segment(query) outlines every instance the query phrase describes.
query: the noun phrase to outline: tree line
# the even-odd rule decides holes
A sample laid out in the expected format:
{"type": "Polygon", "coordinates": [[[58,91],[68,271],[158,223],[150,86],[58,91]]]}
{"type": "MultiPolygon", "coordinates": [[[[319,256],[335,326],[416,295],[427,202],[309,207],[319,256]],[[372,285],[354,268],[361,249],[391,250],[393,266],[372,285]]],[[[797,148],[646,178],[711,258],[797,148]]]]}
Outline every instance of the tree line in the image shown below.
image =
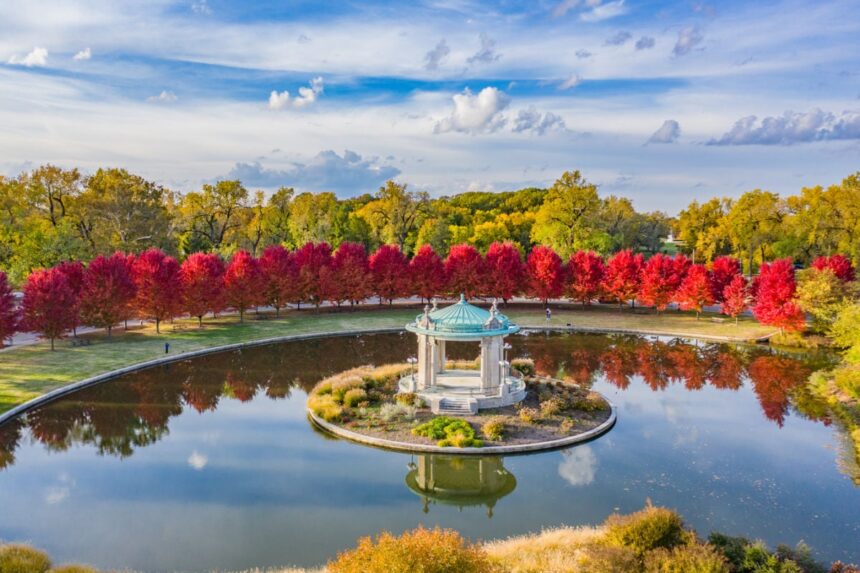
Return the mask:
{"type": "Polygon", "coordinates": [[[752,274],[761,264],[787,257],[806,265],[818,256],[843,253],[855,263],[860,262],[860,172],[833,186],[805,188],[788,198],[762,189],[747,192],[737,199],[716,198],[703,202],[693,201],[674,218],[660,211],[638,213],[629,199],[612,195],[604,196],[577,171],[565,172],[549,189],[529,188],[506,192],[469,192],[436,198],[390,180],[375,193],[340,199],[332,193],[298,193],[286,186],[269,195],[248,189],[237,179],[204,184],[199,190],[182,194],[122,169],[100,169],[86,176],[78,170],[45,165],[11,178],[0,177],[0,268],[14,285],[21,285],[31,269],[51,267],[67,259],[84,261],[118,251],[138,254],[155,247],[181,261],[196,252],[216,253],[226,259],[242,249],[258,258],[269,245],[281,245],[294,251],[307,243],[326,243],[335,248],[346,242],[362,244],[368,252],[390,243],[410,257],[426,244],[444,258],[455,245],[468,244],[484,255],[493,243],[512,242],[526,254],[539,245],[550,247],[565,259],[578,250],[594,251],[605,257],[623,249],[648,255],[679,250],[697,263],[708,263],[728,254],[742,261],[746,274],[752,274]],[[680,241],[667,245],[664,239],[672,232],[680,241]]]}
{"type": "Polygon", "coordinates": [[[52,267],[31,272],[23,284],[23,298],[19,306],[6,275],[0,271],[0,340],[6,340],[19,329],[38,333],[52,342],[81,325],[105,329],[110,337],[112,329],[134,317],[154,321],[158,332],[163,321],[182,316],[196,317],[202,327],[204,317],[233,309],[243,322],[246,311],[266,304],[278,313],[290,305],[356,305],[375,297],[382,303],[405,297],[468,296],[508,300],[521,295],[545,302],[565,298],[588,306],[595,301],[649,306],[663,313],[672,303],[698,314],[707,306],[718,304],[723,314],[735,318],[750,307],[758,321],[787,331],[804,328],[807,313],[825,330],[841,307],[856,300],[855,267],[845,255],[819,256],[803,274],[799,288],[794,265],[786,258],[763,264],[753,281],[742,275],[740,260],[727,256],[717,257],[709,267],[680,254],[644,256],[627,249],[605,258],[593,251],[577,250],[566,260],[550,247],[537,245],[526,256],[514,242],[493,242],[483,256],[472,244],[453,245],[444,259],[429,245],[422,245],[410,259],[397,245],[383,244],[369,256],[363,244],[346,241],[333,250],[327,242],[309,242],[292,251],[281,245],[269,245],[258,258],[241,249],[225,261],[218,253],[193,253],[182,262],[154,247],[137,255],[120,252],[97,256],[86,265],[78,261],[64,261],[52,267]]]}

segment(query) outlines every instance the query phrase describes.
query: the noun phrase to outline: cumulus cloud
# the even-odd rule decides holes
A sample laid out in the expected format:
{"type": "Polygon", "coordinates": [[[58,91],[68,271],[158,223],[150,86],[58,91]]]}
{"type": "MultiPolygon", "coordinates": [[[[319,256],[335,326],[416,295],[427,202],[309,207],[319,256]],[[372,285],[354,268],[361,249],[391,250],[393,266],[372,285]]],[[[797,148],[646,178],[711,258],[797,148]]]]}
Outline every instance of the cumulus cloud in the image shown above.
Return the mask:
{"type": "Polygon", "coordinates": [[[207,0],[197,0],[191,3],[191,8],[194,13],[204,15],[211,15],[212,13],[211,7],[208,4],[207,0]]]}
{"type": "Polygon", "coordinates": [[[469,133],[493,132],[504,126],[505,120],[501,113],[510,104],[510,98],[495,87],[486,87],[477,94],[473,94],[467,87],[462,93],[453,95],[454,106],[450,114],[436,123],[434,127],[434,133],[441,133],[454,131],[469,133]]]}
{"type": "Polygon", "coordinates": [[[73,56],[73,60],[79,61],[90,60],[92,55],[91,53],[91,49],[88,47],[79,51],[73,56]]]}
{"type": "Polygon", "coordinates": [[[591,52],[585,49],[580,49],[575,52],[576,57],[580,59],[584,59],[588,58],[592,56],[591,52]]]}
{"type": "Polygon", "coordinates": [[[376,189],[386,181],[400,174],[400,169],[382,162],[376,157],[363,157],[358,153],[347,150],[341,155],[332,150],[324,150],[306,163],[294,162],[288,169],[271,169],[263,167],[260,162],[246,163],[237,163],[224,178],[241,180],[245,185],[266,188],[276,188],[282,186],[290,186],[312,191],[333,191],[340,195],[352,195],[376,189]]]}
{"type": "Polygon", "coordinates": [[[204,469],[208,463],[208,457],[205,455],[200,453],[195,450],[189,457],[187,461],[188,465],[194,469],[200,471],[204,469]]]}
{"type": "Polygon", "coordinates": [[[849,140],[860,139],[860,112],[846,111],[838,115],[817,108],[805,113],[801,112],[787,111],[781,116],[762,118],[760,122],[756,116],[749,116],[739,119],[730,130],[717,139],[708,140],[708,145],[782,145],[827,140],[849,140]]]}
{"type": "Polygon", "coordinates": [[[424,67],[428,70],[436,70],[439,66],[450,53],[450,48],[447,44],[446,39],[441,39],[438,44],[425,55],[425,62],[424,67]]]}
{"type": "Polygon", "coordinates": [[[613,18],[622,15],[626,13],[625,0],[617,0],[604,3],[598,3],[580,15],[580,20],[587,22],[597,22],[613,18]]]}
{"type": "Polygon", "coordinates": [[[643,36],[636,42],[635,46],[636,50],[641,50],[650,49],[654,47],[655,43],[655,38],[647,36],[643,36]]]}
{"type": "Polygon", "coordinates": [[[652,135],[649,139],[648,143],[662,144],[673,143],[677,140],[680,135],[680,126],[678,121],[669,119],[671,120],[665,120],[661,127],[656,131],[652,135]]]}
{"type": "Polygon", "coordinates": [[[324,92],[324,84],[322,76],[311,79],[309,86],[304,86],[298,89],[299,95],[295,97],[291,97],[290,93],[286,90],[282,92],[272,91],[269,98],[268,103],[269,108],[275,110],[283,109],[288,107],[299,108],[305,107],[315,102],[320,94],[324,92]]]}
{"type": "Polygon", "coordinates": [[[154,103],[170,103],[174,102],[179,98],[173,92],[164,90],[160,94],[153,96],[147,97],[147,102],[154,103]]]}
{"type": "Polygon", "coordinates": [[[567,78],[567,79],[560,83],[558,87],[563,90],[570,89],[575,87],[581,83],[581,77],[577,74],[573,74],[567,78]]]}
{"type": "Polygon", "coordinates": [[[703,37],[697,27],[686,27],[679,31],[678,38],[672,52],[677,56],[682,56],[687,54],[694,48],[703,41],[703,37]]]}
{"type": "Polygon", "coordinates": [[[605,45],[610,45],[617,46],[622,45],[629,41],[632,37],[631,33],[624,31],[620,31],[605,41],[605,45]]]}
{"type": "Polygon", "coordinates": [[[529,108],[519,111],[514,123],[513,132],[530,132],[539,135],[543,135],[549,131],[563,131],[567,129],[563,118],[551,112],[541,112],[531,105],[529,108]]]}
{"type": "Polygon", "coordinates": [[[8,61],[9,64],[26,66],[27,67],[44,66],[47,64],[47,60],[49,53],[46,48],[38,47],[34,47],[32,51],[22,57],[17,55],[11,56],[8,61]]]}
{"type": "Polygon", "coordinates": [[[479,36],[481,47],[478,51],[467,59],[468,64],[483,63],[491,63],[498,60],[501,56],[495,49],[495,40],[491,39],[487,34],[482,32],[479,36]]]}
{"type": "Polygon", "coordinates": [[[572,486],[581,486],[590,485],[595,479],[598,462],[596,456],[590,446],[586,445],[562,451],[563,459],[558,468],[559,475],[572,486]]]}

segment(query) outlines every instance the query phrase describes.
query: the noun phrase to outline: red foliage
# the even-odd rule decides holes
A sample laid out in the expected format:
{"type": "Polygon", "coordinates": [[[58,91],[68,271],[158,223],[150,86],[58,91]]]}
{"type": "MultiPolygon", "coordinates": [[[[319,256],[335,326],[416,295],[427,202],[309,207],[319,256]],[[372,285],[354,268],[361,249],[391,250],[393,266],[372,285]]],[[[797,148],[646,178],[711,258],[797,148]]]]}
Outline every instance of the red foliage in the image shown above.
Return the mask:
{"type": "Polygon", "coordinates": [[[23,290],[23,324],[26,329],[37,332],[51,341],[51,348],[54,349],[54,340],[76,325],[78,306],[77,298],[69,283],[67,275],[55,268],[34,270],[28,277],[23,290]]]}
{"type": "Polygon", "coordinates": [[[225,265],[219,255],[212,253],[193,253],[181,265],[180,274],[183,296],[183,311],[198,318],[198,322],[202,327],[202,317],[209,312],[216,313],[223,309],[225,302],[225,288],[224,283],[225,265]]]}
{"type": "Polygon", "coordinates": [[[724,288],[721,299],[721,313],[735,318],[749,307],[750,298],[748,284],[746,278],[740,274],[736,274],[724,288]]]}
{"type": "Polygon", "coordinates": [[[448,293],[454,296],[464,294],[467,299],[477,295],[483,290],[484,262],[480,254],[473,246],[465,244],[452,246],[445,263],[446,286],[448,293]]]}
{"type": "Polygon", "coordinates": [[[796,289],[795,272],[791,259],[787,258],[762,265],[757,282],[756,300],[753,309],[754,316],[762,323],[789,330],[801,330],[804,326],[804,317],[802,312],[793,301],[796,289]]]}
{"type": "Polygon", "coordinates": [[[294,255],[281,245],[271,245],[265,249],[259,260],[261,270],[263,277],[263,298],[265,303],[276,309],[276,315],[279,315],[280,309],[285,307],[288,302],[302,299],[299,290],[298,271],[294,255]]]}
{"type": "Polygon", "coordinates": [[[712,295],[716,303],[722,303],[725,289],[732,281],[735,277],[741,275],[741,265],[738,259],[728,256],[719,256],[713,262],[711,268],[712,295]]]}
{"type": "Polygon", "coordinates": [[[526,272],[519,249],[511,242],[495,242],[490,245],[485,257],[484,276],[485,291],[488,295],[499,298],[506,302],[521,292],[525,281],[526,272]]]}
{"type": "Polygon", "coordinates": [[[742,357],[734,349],[721,349],[711,353],[710,360],[712,367],[709,376],[709,381],[715,388],[737,390],[742,386],[742,379],[745,369],[742,357]]]}
{"type": "Polygon", "coordinates": [[[526,265],[527,279],[527,291],[530,296],[540,299],[546,304],[550,298],[557,298],[562,294],[565,283],[565,272],[561,258],[551,248],[544,246],[537,246],[532,250],[527,259],[526,265]]]}
{"type": "Polygon", "coordinates": [[[444,264],[442,260],[429,244],[424,244],[409,262],[409,275],[412,291],[423,299],[429,300],[433,297],[442,292],[445,286],[445,275],[444,264]]]}
{"type": "Polygon", "coordinates": [[[630,378],[637,373],[637,362],[636,347],[631,344],[623,344],[619,343],[605,350],[601,355],[601,362],[604,375],[608,382],[623,390],[628,388],[630,384],[630,378]]]}
{"type": "Polygon", "coordinates": [[[855,269],[850,259],[840,254],[829,256],[820,256],[815,259],[812,264],[812,268],[819,270],[829,269],[833,272],[835,276],[844,282],[850,282],[856,279],[855,269]]]}
{"type": "Polygon", "coordinates": [[[349,301],[353,305],[366,299],[373,294],[373,286],[369,263],[365,248],[362,244],[351,242],[343,242],[334,253],[331,266],[330,286],[328,295],[331,300],[339,305],[343,301],[349,301]]]}
{"type": "Polygon", "coordinates": [[[133,259],[132,273],[136,288],[135,307],[140,316],[156,320],[156,331],[160,333],[160,325],[161,321],[172,318],[180,312],[182,300],[180,273],[180,266],[174,258],[167,255],[158,249],[151,248],[133,259]]]}
{"type": "Polygon", "coordinates": [[[711,289],[711,283],[709,273],[704,265],[692,265],[688,271],[686,276],[679,287],[676,293],[676,300],[683,310],[695,310],[698,317],[704,306],[711,305],[714,301],[711,289]]]}
{"type": "Polygon", "coordinates": [[[747,371],[765,416],[782,427],[789,407],[789,393],[791,389],[805,382],[810,374],[810,369],[797,360],[777,355],[763,355],[757,357],[749,364],[747,371]]]}
{"type": "Polygon", "coordinates": [[[224,287],[225,299],[229,307],[238,311],[240,315],[240,322],[243,322],[245,311],[249,308],[257,306],[263,302],[264,277],[258,260],[245,250],[240,250],[233,255],[226,269],[224,276],[224,287]]]}
{"type": "Polygon", "coordinates": [[[380,300],[388,300],[389,304],[396,298],[407,295],[409,290],[409,271],[408,262],[405,256],[396,245],[385,244],[381,246],[370,258],[369,262],[373,284],[373,290],[380,300]]]}
{"type": "Polygon", "coordinates": [[[578,251],[571,255],[568,265],[568,273],[567,292],[570,299],[581,302],[584,306],[590,304],[592,300],[598,297],[601,291],[601,285],[606,272],[606,266],[601,256],[591,251],[578,251]]]}
{"type": "Polygon", "coordinates": [[[135,291],[135,285],[125,254],[118,252],[108,257],[101,255],[91,260],[86,269],[83,279],[80,300],[80,315],[84,324],[99,328],[105,328],[110,336],[113,326],[131,317],[135,291]]]}
{"type": "Polygon", "coordinates": [[[293,253],[298,276],[298,284],[299,300],[311,301],[318,309],[321,302],[326,298],[327,280],[328,271],[331,264],[331,248],[327,242],[315,243],[308,242],[293,253]]]}
{"type": "Polygon", "coordinates": [[[645,305],[653,306],[659,311],[663,311],[673,299],[678,286],[675,263],[673,258],[658,253],[647,260],[642,269],[641,276],[641,282],[638,295],[638,299],[645,305]]]}
{"type": "Polygon", "coordinates": [[[4,272],[0,271],[0,346],[4,345],[6,340],[12,337],[17,330],[19,321],[19,311],[16,306],[14,294],[12,289],[7,280],[7,276],[4,272]]]}
{"type": "Polygon", "coordinates": [[[617,253],[608,260],[602,287],[603,292],[611,298],[621,304],[634,299],[639,289],[641,271],[643,264],[643,256],[639,254],[635,255],[629,250],[624,250],[617,253]]]}
{"type": "Polygon", "coordinates": [[[80,324],[80,311],[81,291],[83,286],[84,274],[84,265],[79,261],[63,261],[53,267],[65,275],[69,286],[73,293],[75,298],[74,319],[74,323],[72,326],[73,332],[80,324]]]}

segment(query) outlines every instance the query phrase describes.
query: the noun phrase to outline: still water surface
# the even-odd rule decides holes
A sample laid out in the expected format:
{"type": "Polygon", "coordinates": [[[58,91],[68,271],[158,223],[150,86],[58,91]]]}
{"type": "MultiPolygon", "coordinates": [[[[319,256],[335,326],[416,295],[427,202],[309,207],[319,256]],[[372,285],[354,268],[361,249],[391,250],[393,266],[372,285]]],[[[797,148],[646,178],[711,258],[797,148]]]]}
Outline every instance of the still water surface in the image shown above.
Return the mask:
{"type": "MultiPolygon", "coordinates": [[[[606,435],[590,443],[560,451],[502,458],[456,458],[387,452],[329,438],[310,427],[303,410],[307,390],[322,377],[353,366],[401,361],[414,352],[414,337],[392,334],[294,342],[210,356],[136,373],[75,394],[34,411],[23,420],[0,428],[0,539],[28,541],[48,550],[59,561],[84,561],[101,567],[156,571],[238,570],[253,567],[320,564],[363,536],[385,529],[397,532],[420,524],[452,527],[473,538],[497,538],[557,525],[599,523],[614,511],[631,512],[648,500],[677,509],[702,535],[714,529],[764,540],[771,544],[807,541],[821,559],[860,561],[860,489],[839,465],[843,444],[828,419],[812,419],[795,411],[790,398],[792,388],[833,359],[826,356],[789,357],[764,349],[626,336],[533,333],[511,337],[512,355],[533,357],[540,372],[592,385],[619,406],[618,424],[606,435]]],[[[477,349],[464,343],[450,349],[453,358],[473,358],[477,349]]]]}

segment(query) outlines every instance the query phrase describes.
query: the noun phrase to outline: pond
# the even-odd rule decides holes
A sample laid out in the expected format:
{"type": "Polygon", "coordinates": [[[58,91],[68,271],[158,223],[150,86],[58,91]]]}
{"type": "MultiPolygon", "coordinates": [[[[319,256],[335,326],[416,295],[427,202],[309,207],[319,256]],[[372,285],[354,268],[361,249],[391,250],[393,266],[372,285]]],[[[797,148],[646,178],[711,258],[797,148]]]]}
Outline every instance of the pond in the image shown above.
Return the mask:
{"type": "MultiPolygon", "coordinates": [[[[611,512],[633,512],[649,501],[677,509],[701,535],[714,530],[792,545],[803,538],[821,559],[860,561],[860,478],[852,477],[839,432],[827,417],[799,412],[792,395],[809,373],[834,361],[830,355],[785,355],[764,347],[735,346],[649,337],[533,332],[511,337],[512,357],[533,357],[539,372],[593,386],[618,405],[618,423],[609,433],[592,442],[564,450],[504,458],[484,457],[416,456],[370,448],[331,438],[311,427],[304,412],[306,391],[323,377],[354,366],[404,361],[414,350],[414,336],[385,334],[286,343],[213,355],[140,372],[71,394],[0,428],[0,539],[28,541],[49,551],[57,561],[87,562],[100,567],[156,571],[240,570],[254,567],[321,564],[363,536],[385,529],[396,532],[422,524],[454,528],[474,539],[499,538],[552,526],[601,523],[611,512]]],[[[464,344],[450,347],[451,358],[474,358],[477,349],[464,344]]]]}

